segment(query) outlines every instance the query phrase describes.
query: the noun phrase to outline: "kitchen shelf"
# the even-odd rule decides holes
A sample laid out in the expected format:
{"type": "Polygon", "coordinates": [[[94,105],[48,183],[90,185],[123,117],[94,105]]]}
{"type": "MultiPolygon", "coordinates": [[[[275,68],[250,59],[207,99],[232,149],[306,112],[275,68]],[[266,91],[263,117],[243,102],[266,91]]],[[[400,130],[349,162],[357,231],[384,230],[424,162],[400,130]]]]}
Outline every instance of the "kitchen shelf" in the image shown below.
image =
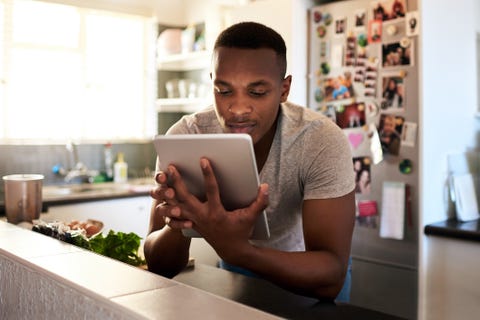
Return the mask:
{"type": "Polygon", "coordinates": [[[175,98],[171,99],[156,99],[156,106],[157,112],[173,112],[188,113],[192,113],[206,107],[212,103],[210,99],[202,98],[175,98]]]}
{"type": "Polygon", "coordinates": [[[207,51],[193,51],[195,52],[184,53],[166,56],[157,59],[157,66],[158,70],[173,71],[182,71],[195,70],[207,68],[210,66],[211,52],[207,51]]]}

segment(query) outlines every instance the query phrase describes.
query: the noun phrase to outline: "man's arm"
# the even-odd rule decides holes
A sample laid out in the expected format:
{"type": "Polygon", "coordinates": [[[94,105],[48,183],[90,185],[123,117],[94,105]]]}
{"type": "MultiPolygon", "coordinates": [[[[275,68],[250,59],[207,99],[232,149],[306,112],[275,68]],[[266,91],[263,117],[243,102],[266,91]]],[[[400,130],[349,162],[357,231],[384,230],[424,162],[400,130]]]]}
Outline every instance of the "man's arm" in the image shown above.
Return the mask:
{"type": "Polygon", "coordinates": [[[303,223],[306,252],[286,252],[265,248],[254,248],[235,258],[230,263],[249,269],[274,283],[287,289],[305,295],[312,296],[322,299],[334,299],[342,288],[348,265],[355,215],[355,195],[353,191],[346,195],[335,199],[315,200],[305,200],[303,206],[303,223]]]}
{"type": "Polygon", "coordinates": [[[171,278],[180,272],[187,264],[189,257],[190,238],[184,237],[180,229],[173,229],[166,225],[164,218],[169,207],[160,204],[172,197],[166,190],[166,176],[163,174],[158,174],[156,179],[160,186],[154,189],[151,193],[153,200],[150,217],[149,232],[144,245],[144,252],[149,271],[171,278]]]}

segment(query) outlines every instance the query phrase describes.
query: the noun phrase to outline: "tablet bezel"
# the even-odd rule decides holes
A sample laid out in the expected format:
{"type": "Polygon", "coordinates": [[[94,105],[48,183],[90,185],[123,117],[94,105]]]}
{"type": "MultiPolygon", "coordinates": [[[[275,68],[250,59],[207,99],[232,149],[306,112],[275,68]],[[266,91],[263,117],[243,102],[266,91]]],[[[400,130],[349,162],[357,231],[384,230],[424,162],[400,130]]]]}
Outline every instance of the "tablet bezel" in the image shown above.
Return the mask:
{"type": "MultiPolygon", "coordinates": [[[[230,210],[246,207],[255,200],[258,192],[259,180],[252,140],[248,134],[177,134],[173,135],[155,135],[153,142],[158,158],[160,170],[165,171],[169,164],[175,165],[185,182],[189,191],[200,199],[205,200],[203,176],[200,166],[200,158],[205,157],[209,159],[215,172],[221,195],[221,199],[225,209],[230,210]]],[[[270,237],[269,229],[265,211],[263,211],[256,222],[251,239],[264,240],[270,237]]],[[[183,229],[183,235],[191,237],[201,237],[194,229],[183,229]]]]}

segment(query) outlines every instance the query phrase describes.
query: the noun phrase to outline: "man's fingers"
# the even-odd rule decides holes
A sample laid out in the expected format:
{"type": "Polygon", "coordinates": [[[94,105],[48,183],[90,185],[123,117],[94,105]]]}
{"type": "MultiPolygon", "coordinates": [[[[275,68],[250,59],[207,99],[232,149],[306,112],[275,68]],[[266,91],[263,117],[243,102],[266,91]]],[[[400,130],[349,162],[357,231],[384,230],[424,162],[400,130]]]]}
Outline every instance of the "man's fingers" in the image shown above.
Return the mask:
{"type": "Polygon", "coordinates": [[[210,164],[209,160],[205,158],[200,159],[200,165],[202,170],[204,181],[205,188],[205,192],[207,199],[209,203],[213,203],[215,205],[221,203],[220,199],[220,195],[218,185],[213,169],[210,164]]]}

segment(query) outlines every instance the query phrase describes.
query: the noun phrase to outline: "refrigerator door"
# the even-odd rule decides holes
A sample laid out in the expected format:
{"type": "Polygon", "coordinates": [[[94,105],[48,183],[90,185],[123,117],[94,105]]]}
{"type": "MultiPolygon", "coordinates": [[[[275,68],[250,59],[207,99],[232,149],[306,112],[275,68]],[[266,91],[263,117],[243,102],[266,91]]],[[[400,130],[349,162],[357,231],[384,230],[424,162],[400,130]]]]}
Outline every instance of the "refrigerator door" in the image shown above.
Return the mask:
{"type": "Polygon", "coordinates": [[[352,245],[352,256],[353,262],[351,303],[407,318],[416,318],[417,300],[418,230],[418,170],[419,150],[416,141],[416,132],[419,115],[418,31],[417,14],[418,0],[354,0],[348,1],[338,1],[313,7],[309,11],[308,104],[310,108],[327,115],[341,127],[350,141],[353,159],[358,175],[357,192],[356,196],[359,207],[352,245]],[[391,193],[385,192],[384,185],[405,185],[403,192],[391,193]],[[391,227],[398,232],[392,235],[391,227]],[[395,212],[392,208],[401,208],[395,212]]]}

